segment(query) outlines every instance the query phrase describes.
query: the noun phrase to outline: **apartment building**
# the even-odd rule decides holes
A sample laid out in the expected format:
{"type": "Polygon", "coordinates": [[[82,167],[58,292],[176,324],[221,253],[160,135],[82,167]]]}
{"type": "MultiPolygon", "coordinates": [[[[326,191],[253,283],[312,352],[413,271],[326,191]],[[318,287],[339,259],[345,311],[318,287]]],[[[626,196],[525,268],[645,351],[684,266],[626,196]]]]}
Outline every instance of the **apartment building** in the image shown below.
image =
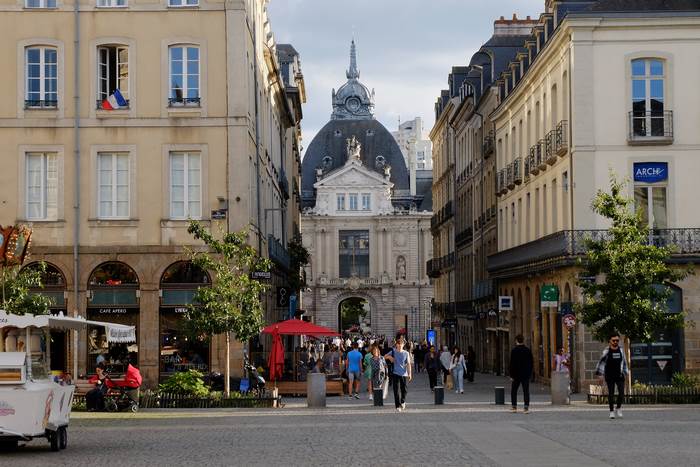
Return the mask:
{"type": "MultiPolygon", "coordinates": [[[[700,41],[700,9],[682,1],[554,1],[548,1],[533,33],[497,80],[499,103],[491,117],[495,125],[498,205],[498,252],[488,258],[488,269],[501,295],[513,297],[515,329],[523,333],[535,352],[535,373],[544,381],[550,376],[552,355],[562,346],[571,352],[574,357],[574,378],[581,388],[594,379],[594,369],[601,347],[580,324],[568,328],[562,320],[582,298],[577,283],[580,271],[576,260],[586,251],[585,239],[601,236],[609,225],[591,210],[590,203],[597,190],[609,187],[609,170],[629,180],[629,195],[651,228],[650,242],[677,247],[672,262],[680,266],[698,262],[700,251],[700,217],[692,201],[699,195],[694,175],[700,170],[697,108],[700,100],[693,71],[700,65],[696,52],[700,41]]],[[[686,311],[687,328],[678,330],[659,330],[652,343],[632,342],[632,379],[654,383],[668,382],[675,371],[700,371],[699,332],[692,326],[700,316],[700,280],[693,276],[674,286],[668,312],[686,311]]]]}
{"type": "MultiPolygon", "coordinates": [[[[34,230],[32,260],[48,262],[47,289],[55,299],[55,311],[137,326],[137,343],[127,346],[108,343],[95,329],[80,335],[54,333],[51,346],[55,370],[92,371],[99,355],[103,356],[117,371],[127,360],[138,365],[149,387],[176,371],[195,367],[204,372],[222,369],[224,354],[223,339],[194,343],[180,332],[180,320],[196,289],[215,279],[184,261],[183,247],[194,243],[187,231],[188,219],[198,219],[216,231],[234,231],[250,226],[250,242],[275,263],[266,313],[267,321],[279,320],[288,310],[276,304],[276,289],[286,286],[290,267],[286,243],[300,228],[300,122],[305,93],[298,55],[291,46],[276,46],[266,11],[267,0],[236,0],[225,2],[205,0],[95,0],[85,1],[24,0],[0,3],[0,22],[4,46],[0,51],[7,100],[0,101],[0,128],[6,169],[0,175],[0,223],[29,224],[34,230]]],[[[233,344],[234,360],[241,358],[241,344],[233,344]]]]}

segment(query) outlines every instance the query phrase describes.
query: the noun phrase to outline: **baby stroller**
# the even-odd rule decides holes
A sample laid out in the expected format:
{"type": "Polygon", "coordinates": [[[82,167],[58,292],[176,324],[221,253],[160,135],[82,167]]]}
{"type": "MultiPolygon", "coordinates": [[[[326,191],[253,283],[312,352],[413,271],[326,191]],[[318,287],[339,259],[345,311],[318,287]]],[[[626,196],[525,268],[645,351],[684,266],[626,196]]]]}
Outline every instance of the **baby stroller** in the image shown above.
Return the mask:
{"type": "Polygon", "coordinates": [[[105,410],[109,412],[126,411],[137,412],[139,407],[138,399],[138,390],[142,383],[142,378],[139,369],[129,364],[123,380],[114,380],[107,376],[107,378],[111,384],[107,384],[108,389],[104,400],[105,410]]]}

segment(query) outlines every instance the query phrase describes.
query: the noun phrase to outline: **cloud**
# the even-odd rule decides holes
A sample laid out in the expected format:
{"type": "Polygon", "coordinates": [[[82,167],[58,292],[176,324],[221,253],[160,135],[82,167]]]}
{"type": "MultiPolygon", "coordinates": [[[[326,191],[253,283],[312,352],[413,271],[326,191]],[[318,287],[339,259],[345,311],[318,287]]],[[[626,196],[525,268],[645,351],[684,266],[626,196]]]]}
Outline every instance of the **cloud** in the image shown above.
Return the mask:
{"type": "Polygon", "coordinates": [[[434,123],[433,106],[441,89],[447,87],[447,76],[453,66],[466,65],[470,57],[493,33],[493,21],[501,16],[510,17],[516,12],[520,18],[529,15],[536,17],[545,9],[543,0],[273,0],[268,5],[273,33],[278,43],[292,43],[301,56],[302,70],[306,81],[307,97],[302,125],[304,138],[304,146],[308,146],[316,132],[329,120],[331,112],[331,89],[340,87],[345,81],[345,71],[348,67],[350,39],[354,36],[358,46],[358,63],[361,73],[361,81],[376,92],[375,116],[390,130],[396,127],[399,115],[404,121],[421,115],[428,129],[434,123]]]}

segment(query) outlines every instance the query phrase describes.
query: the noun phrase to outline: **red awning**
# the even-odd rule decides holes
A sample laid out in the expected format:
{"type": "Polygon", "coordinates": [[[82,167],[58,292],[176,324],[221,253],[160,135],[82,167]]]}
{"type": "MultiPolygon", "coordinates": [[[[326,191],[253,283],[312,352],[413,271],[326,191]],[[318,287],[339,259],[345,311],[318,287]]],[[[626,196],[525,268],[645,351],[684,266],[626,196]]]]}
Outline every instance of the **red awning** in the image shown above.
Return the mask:
{"type": "Polygon", "coordinates": [[[276,331],[283,335],[291,335],[322,336],[339,336],[340,334],[328,328],[305,321],[297,319],[291,319],[269,325],[262,330],[263,333],[272,334],[276,331]]]}

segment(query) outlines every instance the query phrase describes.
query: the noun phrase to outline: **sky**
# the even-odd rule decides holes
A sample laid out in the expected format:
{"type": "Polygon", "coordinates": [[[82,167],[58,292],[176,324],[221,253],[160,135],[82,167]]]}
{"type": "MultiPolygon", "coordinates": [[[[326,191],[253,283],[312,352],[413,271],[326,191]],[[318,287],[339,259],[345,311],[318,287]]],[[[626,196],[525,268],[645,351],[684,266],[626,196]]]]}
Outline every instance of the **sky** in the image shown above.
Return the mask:
{"type": "Polygon", "coordinates": [[[434,123],[434,104],[441,89],[447,88],[447,77],[451,67],[467,65],[472,55],[492,34],[494,20],[502,16],[510,19],[515,12],[519,18],[529,15],[535,18],[543,11],[545,0],[270,0],[268,8],[272,30],[277,43],[291,43],[300,54],[307,95],[302,124],[303,146],[308,147],[315,134],[329,121],[332,109],[331,90],[337,89],[346,81],[345,72],[349,64],[350,39],[355,38],[362,83],[375,91],[375,117],[391,131],[397,128],[399,119],[405,121],[421,116],[428,132],[434,123]]]}

